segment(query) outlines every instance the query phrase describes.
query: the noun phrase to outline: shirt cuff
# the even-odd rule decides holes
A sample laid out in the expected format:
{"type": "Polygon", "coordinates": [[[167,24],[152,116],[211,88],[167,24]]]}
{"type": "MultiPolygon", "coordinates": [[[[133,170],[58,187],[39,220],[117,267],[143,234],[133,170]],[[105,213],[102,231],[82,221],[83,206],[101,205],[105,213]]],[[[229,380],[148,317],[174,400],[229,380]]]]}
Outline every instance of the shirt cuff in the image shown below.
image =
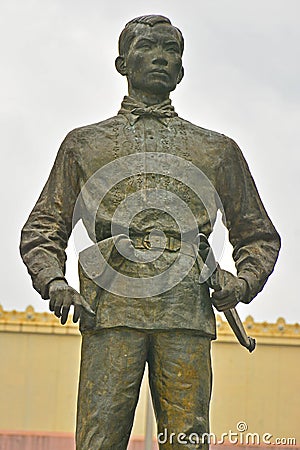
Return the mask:
{"type": "Polygon", "coordinates": [[[33,283],[34,288],[38,291],[42,298],[46,300],[49,299],[49,285],[53,280],[58,279],[62,279],[66,281],[64,275],[64,274],[60,269],[56,268],[45,268],[40,271],[35,278],[34,282],[33,283]]]}
{"type": "Polygon", "coordinates": [[[246,281],[248,287],[247,292],[245,296],[241,301],[243,303],[248,304],[251,302],[258,292],[257,291],[257,279],[255,275],[249,272],[238,273],[238,278],[240,278],[246,281]]]}

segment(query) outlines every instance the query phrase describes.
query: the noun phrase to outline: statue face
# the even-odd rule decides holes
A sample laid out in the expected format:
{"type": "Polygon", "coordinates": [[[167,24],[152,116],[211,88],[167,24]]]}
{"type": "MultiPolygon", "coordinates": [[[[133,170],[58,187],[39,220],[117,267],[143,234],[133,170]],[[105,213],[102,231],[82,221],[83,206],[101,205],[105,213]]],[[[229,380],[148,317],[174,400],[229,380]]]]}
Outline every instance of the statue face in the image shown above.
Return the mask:
{"type": "Polygon", "coordinates": [[[138,26],[137,33],[131,44],[128,52],[125,58],[126,72],[130,88],[136,90],[159,95],[166,94],[175,89],[176,85],[182,79],[182,61],[179,37],[176,29],[168,24],[158,24],[153,27],[147,26],[141,24],[138,26]]]}

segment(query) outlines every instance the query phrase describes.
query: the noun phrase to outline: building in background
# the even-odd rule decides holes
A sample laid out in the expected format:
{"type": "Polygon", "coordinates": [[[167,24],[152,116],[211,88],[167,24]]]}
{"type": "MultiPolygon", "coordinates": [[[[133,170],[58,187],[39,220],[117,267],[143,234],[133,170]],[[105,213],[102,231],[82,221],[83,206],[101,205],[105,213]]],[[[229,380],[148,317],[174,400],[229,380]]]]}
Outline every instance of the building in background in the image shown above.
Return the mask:
{"type": "MultiPolygon", "coordinates": [[[[0,450],[74,450],[74,437],[77,389],[80,357],[80,334],[77,327],[70,320],[64,328],[53,314],[37,313],[29,306],[25,312],[5,311],[0,306],[0,450]]],[[[300,376],[300,324],[290,325],[280,318],[275,324],[255,323],[251,317],[247,318],[244,324],[249,334],[257,339],[257,348],[252,355],[238,344],[227,323],[217,316],[218,340],[213,343],[213,357],[214,379],[211,412],[211,438],[212,448],[220,448],[224,445],[236,448],[256,446],[267,447],[300,448],[299,408],[300,376]]],[[[144,444],[148,391],[147,383],[144,378],[130,444],[130,450],[144,449],[144,444]]],[[[161,436],[162,440],[171,437],[161,436]]]]}

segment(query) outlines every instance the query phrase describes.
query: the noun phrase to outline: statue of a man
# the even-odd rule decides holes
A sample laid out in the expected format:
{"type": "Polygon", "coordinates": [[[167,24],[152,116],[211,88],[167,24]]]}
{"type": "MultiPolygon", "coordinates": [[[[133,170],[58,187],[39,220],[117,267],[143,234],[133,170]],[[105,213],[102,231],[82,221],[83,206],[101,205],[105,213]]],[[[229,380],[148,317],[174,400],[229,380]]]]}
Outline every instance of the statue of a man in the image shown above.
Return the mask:
{"type": "MultiPolygon", "coordinates": [[[[82,336],[82,353],[78,403],[76,441],[78,450],[123,450],[127,447],[146,361],[149,369],[149,378],[158,431],[169,437],[159,448],[207,448],[208,444],[201,442],[201,436],[209,431],[209,407],[211,392],[211,369],[210,352],[211,340],[215,338],[215,322],[208,284],[199,280],[200,264],[198,254],[193,258],[194,240],[199,231],[209,237],[220,208],[229,233],[237,272],[236,276],[224,271],[219,290],[212,294],[214,304],[220,312],[233,307],[239,302],[249,303],[263,287],[275,264],[280,246],[280,239],[263,206],[241,151],[233,140],[221,134],[201,128],[178,117],[168,97],[184,75],[182,64],[183,40],[181,32],[164,16],[150,15],[134,19],[126,25],[120,36],[116,69],[128,80],[128,92],[117,115],[107,120],[71,131],[62,144],[47,182],[22,232],[21,253],[32,279],[34,287],[44,299],[50,299],[50,309],[65,324],[72,304],[74,308],[73,321],[80,321],[82,336]],[[81,294],[69,286],[65,278],[65,249],[74,224],[81,219],[97,249],[101,250],[112,268],[131,282],[115,286],[112,278],[101,282],[101,269],[96,277],[85,266],[80,269],[81,294]],[[113,220],[117,225],[120,243],[129,242],[140,259],[126,258],[122,253],[122,245],[116,250],[111,227],[113,220]],[[153,284],[147,284],[154,276],[167,273],[175,264],[181,251],[178,282],[166,275],[153,284]],[[126,201],[130,202],[133,213],[127,230],[122,218],[128,213],[116,215],[119,206],[126,201]],[[127,167],[120,178],[117,170],[111,172],[112,188],[106,190],[111,167],[127,167]],[[145,170],[131,170],[128,156],[145,170]],[[180,271],[190,259],[193,264],[180,279],[180,271]],[[154,170],[151,165],[157,156],[159,163],[154,170]],[[195,221],[186,220],[191,211],[195,221]],[[133,284],[140,279],[144,285],[133,284]],[[140,286],[146,286],[142,296],[140,286]],[[200,177],[194,176],[194,167],[200,177]],[[162,208],[161,197],[166,200],[162,208]],[[98,179],[92,178],[100,171],[98,179]]],[[[97,268],[97,257],[91,253],[87,260],[97,268]]]]}

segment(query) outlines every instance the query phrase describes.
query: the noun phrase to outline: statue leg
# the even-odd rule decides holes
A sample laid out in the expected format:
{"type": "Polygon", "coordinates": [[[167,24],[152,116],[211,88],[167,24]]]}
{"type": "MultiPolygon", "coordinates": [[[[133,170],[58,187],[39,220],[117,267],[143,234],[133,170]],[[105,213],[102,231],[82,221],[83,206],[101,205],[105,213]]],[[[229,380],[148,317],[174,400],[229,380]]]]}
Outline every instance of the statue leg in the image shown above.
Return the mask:
{"type": "Polygon", "coordinates": [[[202,436],[209,433],[209,406],[211,394],[212,377],[210,351],[211,340],[192,331],[186,330],[170,331],[153,334],[150,348],[149,367],[149,378],[154,408],[157,420],[159,448],[164,450],[173,449],[208,449],[208,443],[202,443],[202,436]]]}
{"type": "Polygon", "coordinates": [[[131,431],[142,378],[147,357],[147,345],[148,339],[146,333],[120,327],[107,329],[92,333],[84,333],[82,341],[82,352],[77,414],[76,445],[76,450],[126,450],[131,431]]]}

